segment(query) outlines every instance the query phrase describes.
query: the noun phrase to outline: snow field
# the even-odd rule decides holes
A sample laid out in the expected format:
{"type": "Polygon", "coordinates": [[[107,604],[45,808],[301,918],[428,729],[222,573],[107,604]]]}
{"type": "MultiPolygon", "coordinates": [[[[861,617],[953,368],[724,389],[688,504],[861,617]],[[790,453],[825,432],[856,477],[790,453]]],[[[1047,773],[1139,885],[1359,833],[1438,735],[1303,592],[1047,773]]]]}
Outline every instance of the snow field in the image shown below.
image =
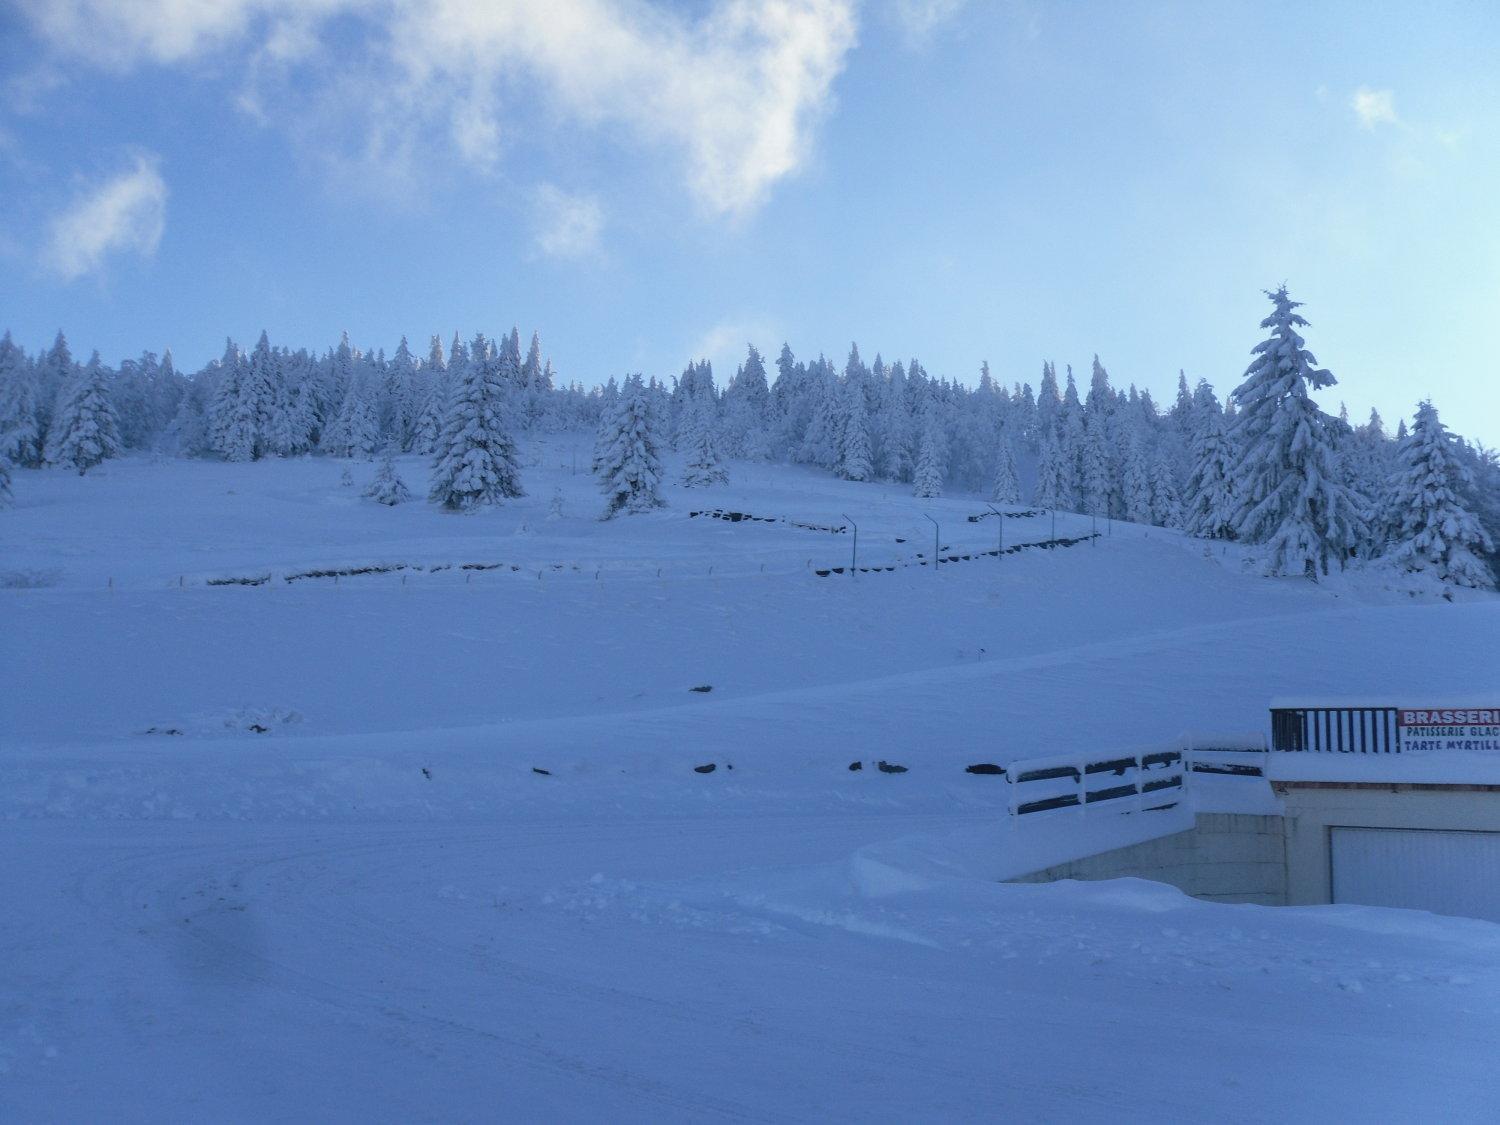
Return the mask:
{"type": "MultiPolygon", "coordinates": [[[[1461,695],[1493,686],[1500,599],[1421,600],[1371,584],[1267,581],[1173,533],[1122,524],[1092,545],[881,574],[816,578],[807,562],[845,562],[852,536],[687,517],[708,506],[861,529],[860,556],[908,561],[931,548],[930,512],[955,552],[989,548],[997,530],[973,499],[922,500],[793,468],[731,464],[731,485],[668,493],[665,512],[598,523],[601,500],[562,439],[522,446],[527,498],[471,517],[359,500],[374,464],[354,463],[354,488],[337,484],[344,462],[110,463],[99,477],[25,472],[0,527],[0,571],[47,574],[48,586],[0,589],[0,840],[0,901],[25,905],[0,917],[0,1118],[297,1117],[346,1121],[503,1117],[568,1120],[1052,1118],[1066,1120],[1422,1118],[1485,1119],[1493,1112],[1488,1062],[1500,1033],[1500,929],[1483,923],[1364,908],[1276,910],[1203,904],[1151,883],[1004,885],[1029,845],[1003,819],[1004,783],[963,773],[964,764],[1162,742],[1188,730],[1260,730],[1273,695],[1461,695]],[[205,576],[325,567],[359,560],[516,562],[522,571],[441,571],[210,588],[205,576]],[[846,767],[883,758],[909,766],[902,776],[846,767]],[[546,519],[554,489],[564,490],[564,518],[546,519]]],[[[1077,831],[1091,845],[1149,829],[1117,816],[1077,831]]],[[[1050,517],[1007,522],[1006,537],[1047,538],[1050,517]]],[[[426,478],[413,458],[396,467],[419,495],[426,478]]],[[[1057,534],[1087,532],[1088,520],[1062,515],[1057,534]]]]}

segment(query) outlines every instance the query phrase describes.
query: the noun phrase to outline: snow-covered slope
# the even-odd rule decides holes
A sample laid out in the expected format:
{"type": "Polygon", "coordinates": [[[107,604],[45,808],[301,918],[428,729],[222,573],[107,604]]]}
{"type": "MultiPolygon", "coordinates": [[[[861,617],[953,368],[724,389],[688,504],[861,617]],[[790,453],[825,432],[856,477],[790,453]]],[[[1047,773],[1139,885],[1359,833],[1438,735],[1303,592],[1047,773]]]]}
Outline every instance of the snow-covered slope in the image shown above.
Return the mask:
{"type": "MultiPolygon", "coordinates": [[[[1001,529],[978,499],[927,501],[794,468],[734,465],[729,487],[669,491],[664,512],[600,523],[582,436],[527,445],[524,500],[470,517],[358,499],[375,467],[317,460],[229,465],[121,461],[87,477],[18,473],[16,510],[0,514],[0,838],[0,900],[25,905],[0,919],[0,1117],[209,1116],[652,1118],[805,1117],[1309,1118],[1419,1114],[1438,1085],[1451,1117],[1481,1119],[1490,1107],[1482,1062],[1500,1031],[1500,928],[1354,907],[1291,911],[1203,905],[1151,884],[1006,886],[1000,785],[962,771],[967,763],[1158,742],[1190,729],[1259,730],[1273,694],[1461,694],[1494,686],[1500,600],[1423,601],[1347,579],[1316,586],[1243,574],[1236,559],[1159,529],[1117,525],[1075,546],[988,557],[1001,529]],[[849,561],[854,536],[797,525],[838,526],[858,522],[860,564],[896,569],[818,576],[849,561]],[[903,775],[847,767],[881,758],[909,766],[903,775]],[[932,570],[934,517],[944,555],[971,558],[932,570]],[[781,521],[692,518],[711,508],[781,521]],[[384,573],[297,578],[378,565],[384,573]]],[[[1005,521],[1006,546],[1094,532],[1088,519],[1043,514],[1005,521]]],[[[405,459],[397,467],[420,495],[426,468],[405,459]]]]}

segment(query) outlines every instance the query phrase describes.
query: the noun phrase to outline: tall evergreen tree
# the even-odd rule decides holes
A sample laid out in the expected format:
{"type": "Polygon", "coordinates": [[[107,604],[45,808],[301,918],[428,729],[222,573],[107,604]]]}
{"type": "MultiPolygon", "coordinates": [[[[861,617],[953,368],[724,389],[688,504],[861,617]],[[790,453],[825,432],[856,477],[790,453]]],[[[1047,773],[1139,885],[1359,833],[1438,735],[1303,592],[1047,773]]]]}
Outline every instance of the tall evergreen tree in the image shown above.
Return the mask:
{"type": "Polygon", "coordinates": [[[685,487],[704,487],[728,482],[728,475],[723,465],[716,438],[712,400],[705,395],[692,395],[685,404],[681,439],[679,443],[687,456],[682,482],[685,487]]]}
{"type": "Polygon", "coordinates": [[[8,330],[0,340],[0,459],[6,459],[24,467],[39,467],[43,461],[41,434],[38,422],[33,377],[22,350],[14,345],[8,330]]]}
{"type": "Polygon", "coordinates": [[[1492,574],[1479,555],[1495,548],[1476,517],[1462,505],[1461,492],[1471,481],[1469,470],[1456,456],[1453,441],[1429,400],[1419,405],[1412,429],[1398,450],[1398,466],[1390,486],[1393,534],[1389,555],[1410,571],[1430,571],[1442,580],[1461,586],[1487,588],[1493,585],[1492,574]]]}
{"type": "Polygon", "coordinates": [[[1147,524],[1153,523],[1152,491],[1149,463],[1141,437],[1132,431],[1128,434],[1122,473],[1125,506],[1125,518],[1133,522],[1147,524]]]}
{"type": "Polygon", "coordinates": [[[1233,453],[1224,433],[1224,419],[1215,401],[1207,407],[1195,405],[1195,422],[1190,444],[1191,470],[1186,488],[1186,508],[1183,527],[1192,535],[1212,539],[1230,539],[1234,537],[1233,518],[1235,511],[1233,453]]]}
{"type": "Polygon", "coordinates": [[[857,378],[848,380],[843,389],[845,403],[839,454],[838,474],[845,480],[864,481],[873,478],[874,470],[869,418],[867,413],[864,388],[857,378]]]}
{"type": "Polygon", "coordinates": [[[1178,528],[1182,527],[1183,517],[1179,492],[1172,463],[1165,450],[1158,445],[1151,462],[1150,479],[1152,523],[1167,528],[1178,528]]]}
{"type": "Polygon", "coordinates": [[[663,476],[657,415],[653,409],[641,376],[635,375],[626,380],[617,402],[602,421],[596,444],[592,470],[607,501],[601,519],[609,519],[621,513],[641,514],[666,505],[659,491],[663,476]]]}
{"type": "Polygon", "coordinates": [[[943,426],[936,407],[930,405],[923,415],[921,440],[917,444],[917,465],[912,471],[912,495],[927,499],[942,495],[944,471],[948,463],[947,443],[943,439],[943,426]]]}
{"type": "Polygon", "coordinates": [[[1032,501],[1037,507],[1048,510],[1057,510],[1063,507],[1065,498],[1071,490],[1068,481],[1064,455],[1054,434],[1043,437],[1032,501]]]}
{"type": "Polygon", "coordinates": [[[80,377],[63,399],[54,417],[49,442],[51,447],[50,464],[74,467],[80,475],[107,459],[119,456],[121,449],[115,412],[109,397],[102,363],[96,350],[80,377]]]}
{"type": "Polygon", "coordinates": [[[14,506],[14,500],[11,483],[10,460],[2,453],[0,453],[0,510],[14,506]]]}
{"type": "MultiPolygon", "coordinates": [[[[1102,405],[1097,409],[1090,408],[1087,414],[1080,460],[1080,482],[1084,513],[1107,518],[1111,512],[1111,499],[1114,492],[1113,472],[1107,416],[1102,405]]],[[[1095,390],[1091,389],[1089,398],[1094,399],[1095,390]]]]}
{"type": "Polygon", "coordinates": [[[991,498],[995,503],[1011,505],[1019,504],[1021,500],[1019,481],[1013,450],[1007,433],[1003,430],[999,433],[995,476],[991,490],[991,498]]]}
{"type": "Polygon", "coordinates": [[[1272,334],[1253,350],[1255,357],[1233,397],[1241,409],[1231,433],[1238,451],[1235,472],[1239,505],[1232,522],[1237,538],[1264,547],[1266,572],[1270,574],[1326,574],[1332,561],[1340,564],[1367,533],[1359,499],[1344,485],[1325,417],[1307,391],[1336,385],[1331,373],[1318,367],[1297,329],[1308,325],[1284,286],[1268,294],[1274,310],[1260,325],[1272,334]]]}
{"type": "Polygon", "coordinates": [[[524,495],[510,417],[511,389],[502,383],[500,363],[482,334],[476,336],[473,349],[452,387],[442,430],[434,456],[430,500],[449,511],[466,511],[524,495]]]}

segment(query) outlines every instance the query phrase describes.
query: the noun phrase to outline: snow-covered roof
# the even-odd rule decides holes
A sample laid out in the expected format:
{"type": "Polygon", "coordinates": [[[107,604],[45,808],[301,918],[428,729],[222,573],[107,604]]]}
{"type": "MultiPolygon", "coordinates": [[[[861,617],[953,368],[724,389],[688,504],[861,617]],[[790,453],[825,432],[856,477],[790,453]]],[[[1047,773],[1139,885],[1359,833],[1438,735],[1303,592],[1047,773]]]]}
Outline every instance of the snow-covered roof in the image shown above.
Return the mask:
{"type": "Polygon", "coordinates": [[[1313,696],[1274,697],[1269,701],[1269,708],[1273,710],[1290,709],[1360,709],[1383,708],[1492,708],[1500,706],[1500,684],[1493,689],[1461,697],[1423,695],[1419,698],[1403,696],[1390,696],[1378,699],[1369,697],[1313,696]]]}
{"type": "Polygon", "coordinates": [[[1344,782],[1358,784],[1427,784],[1500,785],[1500,752],[1443,751],[1427,753],[1270,753],[1266,776],[1272,781],[1344,782]]]}

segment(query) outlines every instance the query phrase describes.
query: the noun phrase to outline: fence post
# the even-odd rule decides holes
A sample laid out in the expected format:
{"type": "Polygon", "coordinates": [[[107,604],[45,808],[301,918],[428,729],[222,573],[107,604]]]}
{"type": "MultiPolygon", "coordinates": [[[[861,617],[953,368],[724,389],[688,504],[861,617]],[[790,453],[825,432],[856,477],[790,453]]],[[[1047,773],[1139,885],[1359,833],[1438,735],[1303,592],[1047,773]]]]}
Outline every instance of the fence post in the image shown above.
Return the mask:
{"type": "Polygon", "coordinates": [[[1004,514],[1002,513],[992,505],[987,503],[986,507],[997,516],[997,520],[999,527],[999,532],[997,542],[997,559],[1003,556],[1003,528],[1004,514]]]}
{"type": "Polygon", "coordinates": [[[1050,539],[1055,540],[1056,538],[1056,509],[1051,509],[1051,526],[1050,539]]]}
{"type": "Polygon", "coordinates": [[[858,525],[847,514],[843,514],[843,518],[847,520],[853,528],[853,545],[851,559],[851,579],[856,572],[857,567],[858,525]]]}
{"type": "Polygon", "coordinates": [[[933,564],[935,575],[940,564],[939,556],[940,552],[940,524],[929,515],[923,512],[924,517],[934,524],[935,532],[933,564]]]}

